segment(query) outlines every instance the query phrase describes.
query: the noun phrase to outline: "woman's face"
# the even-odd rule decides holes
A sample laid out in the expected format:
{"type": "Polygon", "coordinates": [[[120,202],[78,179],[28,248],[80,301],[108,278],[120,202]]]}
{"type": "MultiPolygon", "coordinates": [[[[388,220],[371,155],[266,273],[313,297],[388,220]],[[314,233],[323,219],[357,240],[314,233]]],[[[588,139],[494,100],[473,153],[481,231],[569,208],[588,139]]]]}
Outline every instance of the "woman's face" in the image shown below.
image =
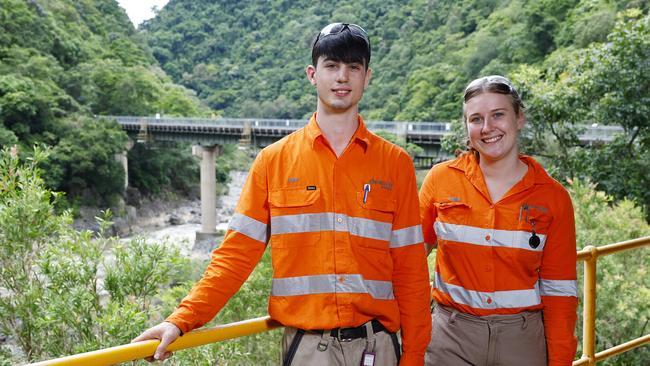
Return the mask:
{"type": "Polygon", "coordinates": [[[523,113],[516,114],[509,95],[488,92],[477,95],[465,103],[465,120],[471,146],[479,152],[481,161],[492,162],[514,157],[516,159],[518,154],[517,139],[520,130],[524,125],[524,118],[523,113]]]}

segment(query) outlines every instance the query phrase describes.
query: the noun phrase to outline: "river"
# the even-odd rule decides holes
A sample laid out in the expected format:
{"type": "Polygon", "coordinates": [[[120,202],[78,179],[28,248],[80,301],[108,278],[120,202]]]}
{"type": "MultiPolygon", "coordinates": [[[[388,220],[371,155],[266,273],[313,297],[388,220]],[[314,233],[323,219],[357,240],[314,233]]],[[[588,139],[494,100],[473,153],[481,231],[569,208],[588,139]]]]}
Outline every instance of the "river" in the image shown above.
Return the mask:
{"type": "MultiPolygon", "coordinates": [[[[201,229],[200,201],[188,201],[174,208],[169,212],[162,215],[156,220],[151,220],[139,228],[138,235],[144,236],[150,240],[155,241],[167,240],[179,244],[183,252],[189,254],[194,246],[195,233],[201,229]],[[181,222],[175,225],[170,223],[169,217],[173,217],[176,219],[170,221],[181,222]]],[[[216,226],[217,232],[225,232],[236,207],[241,192],[247,176],[248,172],[242,171],[230,171],[230,180],[227,193],[218,197],[216,210],[217,224],[216,226]]],[[[132,236],[121,237],[122,240],[129,240],[132,236]]]]}

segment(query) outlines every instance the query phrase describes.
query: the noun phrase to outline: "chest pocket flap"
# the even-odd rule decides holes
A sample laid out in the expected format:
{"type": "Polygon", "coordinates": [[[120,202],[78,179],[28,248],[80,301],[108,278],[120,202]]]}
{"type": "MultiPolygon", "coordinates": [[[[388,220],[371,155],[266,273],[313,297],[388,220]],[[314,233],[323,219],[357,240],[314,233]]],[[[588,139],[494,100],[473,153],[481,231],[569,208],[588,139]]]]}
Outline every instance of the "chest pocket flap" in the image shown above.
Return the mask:
{"type": "Polygon", "coordinates": [[[433,202],[437,212],[437,220],[435,221],[440,221],[446,223],[461,225],[466,225],[469,219],[471,206],[466,203],[462,202],[454,201],[446,201],[442,202],[433,202]]]}
{"type": "Polygon", "coordinates": [[[269,202],[272,207],[283,208],[300,207],[309,206],[315,203],[318,199],[320,195],[320,190],[308,190],[302,187],[300,188],[282,189],[274,190],[269,192],[269,202]]]}
{"type": "Polygon", "coordinates": [[[375,210],[383,212],[394,212],[396,209],[396,204],[395,200],[386,199],[381,197],[377,197],[377,195],[372,195],[368,194],[366,198],[365,204],[363,199],[364,195],[364,192],[357,192],[356,195],[357,203],[363,208],[375,210]]]}
{"type": "Polygon", "coordinates": [[[280,249],[305,248],[312,246],[319,242],[321,235],[321,231],[323,216],[318,214],[316,205],[320,196],[320,191],[316,190],[307,190],[305,186],[298,188],[288,188],[273,190],[269,192],[269,201],[271,217],[271,243],[273,250],[280,249]]]}

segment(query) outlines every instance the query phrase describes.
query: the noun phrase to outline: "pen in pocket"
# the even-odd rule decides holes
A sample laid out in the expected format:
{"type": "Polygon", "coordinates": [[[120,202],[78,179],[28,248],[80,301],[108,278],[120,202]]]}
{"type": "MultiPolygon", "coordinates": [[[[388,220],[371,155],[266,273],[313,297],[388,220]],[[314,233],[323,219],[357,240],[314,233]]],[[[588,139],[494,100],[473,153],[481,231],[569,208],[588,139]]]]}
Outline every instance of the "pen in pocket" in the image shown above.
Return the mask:
{"type": "Polygon", "coordinates": [[[370,184],[365,184],[364,186],[364,190],[363,203],[365,204],[367,201],[368,195],[371,189],[371,188],[370,184]]]}

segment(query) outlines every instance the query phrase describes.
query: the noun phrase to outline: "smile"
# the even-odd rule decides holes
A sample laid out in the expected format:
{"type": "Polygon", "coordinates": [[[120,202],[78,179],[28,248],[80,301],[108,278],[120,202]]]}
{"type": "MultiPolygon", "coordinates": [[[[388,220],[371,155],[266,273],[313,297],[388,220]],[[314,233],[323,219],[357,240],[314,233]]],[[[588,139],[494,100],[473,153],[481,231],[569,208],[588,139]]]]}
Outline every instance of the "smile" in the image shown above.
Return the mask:
{"type": "Polygon", "coordinates": [[[345,96],[351,93],[351,90],[347,89],[333,89],[332,91],[338,96],[345,96]]]}
{"type": "Polygon", "coordinates": [[[502,139],[503,135],[499,135],[488,138],[485,138],[481,140],[482,142],[487,143],[494,143],[502,139]]]}

